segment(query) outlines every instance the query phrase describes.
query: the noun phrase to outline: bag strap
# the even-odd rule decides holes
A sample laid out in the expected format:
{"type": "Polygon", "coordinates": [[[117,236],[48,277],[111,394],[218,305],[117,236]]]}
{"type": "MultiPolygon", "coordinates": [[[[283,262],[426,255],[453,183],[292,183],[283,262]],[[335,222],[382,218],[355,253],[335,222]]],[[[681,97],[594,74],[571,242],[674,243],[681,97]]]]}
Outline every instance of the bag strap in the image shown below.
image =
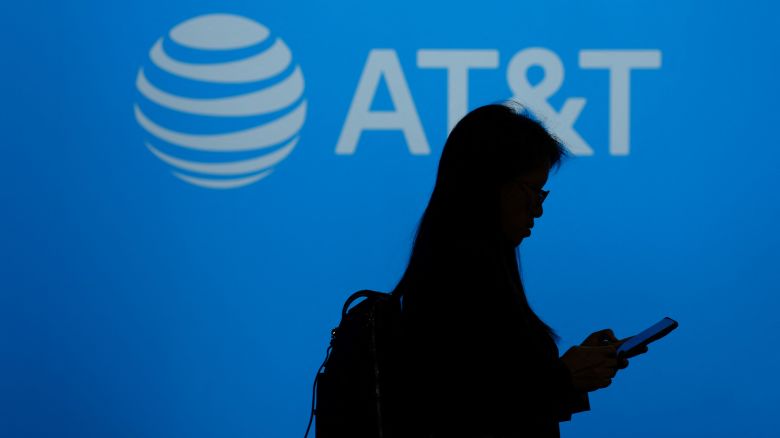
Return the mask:
{"type": "Polygon", "coordinates": [[[342,312],[342,320],[345,319],[347,314],[351,307],[352,303],[361,298],[386,298],[390,298],[391,294],[370,290],[360,290],[360,291],[353,293],[346,301],[343,307],[342,312]]]}

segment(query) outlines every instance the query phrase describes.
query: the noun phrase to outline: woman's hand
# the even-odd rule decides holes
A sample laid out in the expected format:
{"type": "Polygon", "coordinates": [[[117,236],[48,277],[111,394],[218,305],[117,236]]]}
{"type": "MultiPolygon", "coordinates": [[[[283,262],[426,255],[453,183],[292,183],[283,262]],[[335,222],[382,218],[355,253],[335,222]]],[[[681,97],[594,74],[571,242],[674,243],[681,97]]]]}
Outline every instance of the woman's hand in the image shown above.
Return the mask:
{"type": "MultiPolygon", "coordinates": [[[[593,333],[586,338],[581,345],[570,348],[561,358],[571,373],[574,386],[578,391],[592,391],[609,386],[617,371],[628,366],[628,357],[617,358],[617,348],[630,338],[617,339],[611,329],[605,329],[593,333]]],[[[630,357],[647,352],[646,346],[633,353],[630,357]]]]}
{"type": "MultiPolygon", "coordinates": [[[[604,329],[593,333],[586,338],[581,345],[584,346],[595,346],[614,345],[619,348],[626,341],[631,338],[617,339],[611,329],[604,329]]],[[[633,350],[631,354],[622,356],[618,360],[618,369],[625,369],[628,365],[628,359],[647,352],[649,347],[645,346],[633,350]]]]}
{"type": "Polygon", "coordinates": [[[582,342],[581,346],[586,346],[595,347],[613,344],[613,343],[620,342],[615,336],[611,329],[605,329],[598,331],[591,334],[582,342]]]}
{"type": "Polygon", "coordinates": [[[589,392],[609,386],[618,369],[618,360],[616,356],[617,347],[614,345],[591,346],[585,345],[575,346],[571,348],[561,357],[561,361],[564,363],[571,373],[572,381],[575,390],[582,392],[589,392]]]}

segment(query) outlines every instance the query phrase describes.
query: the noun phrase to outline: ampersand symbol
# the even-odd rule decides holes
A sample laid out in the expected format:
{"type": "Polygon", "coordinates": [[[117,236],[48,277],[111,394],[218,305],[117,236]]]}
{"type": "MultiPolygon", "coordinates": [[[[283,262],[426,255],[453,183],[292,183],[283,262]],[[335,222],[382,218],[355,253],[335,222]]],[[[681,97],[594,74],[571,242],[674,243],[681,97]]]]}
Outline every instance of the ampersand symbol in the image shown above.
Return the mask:
{"type": "Polygon", "coordinates": [[[573,126],[586,103],[586,99],[581,97],[574,97],[566,99],[560,111],[556,111],[547,100],[557,92],[563,83],[564,75],[564,67],[559,57],[552,51],[542,48],[528,48],[515,54],[510,61],[507,71],[507,82],[514,95],[514,99],[525,105],[545,122],[548,129],[558,136],[571,152],[575,155],[593,155],[593,151],[586,141],[577,133],[573,126]],[[534,66],[538,66],[543,69],[544,75],[539,83],[532,85],[528,80],[528,70],[534,66]]]}

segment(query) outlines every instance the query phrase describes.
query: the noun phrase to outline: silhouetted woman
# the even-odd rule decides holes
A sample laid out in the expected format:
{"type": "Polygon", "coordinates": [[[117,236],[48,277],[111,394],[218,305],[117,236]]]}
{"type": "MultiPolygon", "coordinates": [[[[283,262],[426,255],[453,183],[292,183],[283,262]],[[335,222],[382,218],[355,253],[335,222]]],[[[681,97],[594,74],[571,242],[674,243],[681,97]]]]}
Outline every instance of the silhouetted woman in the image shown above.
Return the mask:
{"type": "Polygon", "coordinates": [[[587,392],[608,386],[617,369],[628,365],[614,357],[620,343],[608,329],[591,334],[581,346],[573,347],[559,359],[555,333],[530,309],[518,268],[518,245],[530,236],[535,220],[543,215],[543,203],[548,193],[543,189],[552,168],[557,168],[566,151],[541,124],[505,105],[490,105],[476,109],[464,117],[450,133],[441,156],[434,190],[420,222],[408,267],[393,293],[402,295],[403,330],[401,364],[399,425],[397,437],[558,437],[560,421],[570,420],[572,413],[589,410],[587,392]]]}

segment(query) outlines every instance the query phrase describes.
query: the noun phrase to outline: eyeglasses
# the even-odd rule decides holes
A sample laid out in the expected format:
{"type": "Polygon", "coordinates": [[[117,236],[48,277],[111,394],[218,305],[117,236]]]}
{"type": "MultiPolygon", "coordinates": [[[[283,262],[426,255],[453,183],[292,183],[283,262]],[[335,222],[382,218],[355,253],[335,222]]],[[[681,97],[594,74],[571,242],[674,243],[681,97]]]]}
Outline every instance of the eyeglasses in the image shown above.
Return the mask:
{"type": "Polygon", "coordinates": [[[520,181],[520,185],[527,189],[534,195],[535,195],[538,203],[539,203],[540,207],[549,194],[551,191],[540,189],[535,189],[530,186],[526,183],[520,181]]]}

